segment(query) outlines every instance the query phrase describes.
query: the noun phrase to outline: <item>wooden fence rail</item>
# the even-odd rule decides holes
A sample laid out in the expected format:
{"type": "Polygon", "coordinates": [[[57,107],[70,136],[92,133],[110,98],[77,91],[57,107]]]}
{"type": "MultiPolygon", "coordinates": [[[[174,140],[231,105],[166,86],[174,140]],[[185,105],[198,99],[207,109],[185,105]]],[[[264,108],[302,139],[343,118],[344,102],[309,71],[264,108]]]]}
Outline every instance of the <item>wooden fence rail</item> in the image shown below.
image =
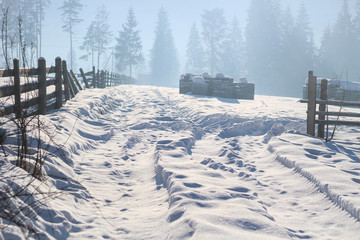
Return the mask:
{"type": "Polygon", "coordinates": [[[333,125],[335,126],[339,125],[352,126],[360,126],[360,121],[349,121],[339,120],[339,117],[343,117],[360,118],[360,113],[346,112],[342,112],[341,109],[337,112],[332,111],[328,111],[328,106],[349,107],[353,107],[360,108],[360,102],[343,101],[333,100],[328,100],[327,92],[328,80],[324,79],[321,80],[320,89],[320,93],[319,100],[316,96],[317,88],[317,77],[313,75],[313,71],[309,71],[308,78],[308,99],[303,99],[299,102],[307,103],[307,133],[310,135],[315,136],[315,125],[318,124],[317,133],[318,137],[323,138],[325,137],[325,126],[333,125]],[[338,117],[338,120],[329,120],[328,117],[331,116],[338,117]],[[318,104],[319,106],[318,110],[316,110],[318,104]],[[315,117],[318,116],[318,119],[315,117]]]}
{"type": "Polygon", "coordinates": [[[12,99],[11,104],[5,104],[0,109],[0,116],[14,114],[17,119],[24,115],[43,114],[53,109],[58,109],[62,107],[63,103],[69,100],[82,90],[88,88],[104,88],[107,86],[113,86],[121,84],[130,83],[132,79],[124,75],[114,74],[107,71],[101,71],[95,72],[95,67],[93,67],[93,71],[86,73],[80,68],[80,72],[85,86],[79,81],[77,76],[72,70],[68,71],[66,61],[58,57],[55,61],[55,66],[47,67],[45,58],[39,58],[37,68],[20,68],[18,59],[13,59],[13,69],[0,70],[0,77],[10,77],[12,80],[12,85],[0,86],[0,99],[7,99],[1,102],[10,102],[9,99],[12,99]],[[47,94],[47,88],[52,86],[56,89],[47,94]],[[29,79],[36,79],[37,75],[37,81],[30,82],[29,79]],[[55,77],[49,77],[48,74],[55,74],[55,77]],[[21,95],[27,93],[26,97],[21,95]],[[27,83],[21,83],[23,80],[27,83]]]}

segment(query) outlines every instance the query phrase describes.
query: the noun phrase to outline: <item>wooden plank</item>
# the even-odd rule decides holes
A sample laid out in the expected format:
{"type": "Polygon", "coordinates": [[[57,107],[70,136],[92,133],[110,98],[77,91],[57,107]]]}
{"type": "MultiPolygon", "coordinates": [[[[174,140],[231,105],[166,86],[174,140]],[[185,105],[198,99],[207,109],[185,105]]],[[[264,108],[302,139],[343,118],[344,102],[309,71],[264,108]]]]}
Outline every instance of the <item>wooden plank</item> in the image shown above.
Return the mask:
{"type": "Polygon", "coordinates": [[[99,74],[96,74],[95,66],[93,66],[93,80],[92,85],[93,83],[93,88],[97,88],[98,84],[97,81],[98,83],[99,79],[97,76],[99,74]]]}
{"type": "Polygon", "coordinates": [[[46,86],[48,87],[54,85],[55,85],[56,81],[56,79],[54,78],[47,78],[46,82],[46,86]]]}
{"type": "Polygon", "coordinates": [[[72,90],[69,90],[73,92],[73,96],[71,97],[75,97],[75,96],[79,91],[76,86],[74,81],[70,73],[68,72],[67,72],[70,85],[70,89],[72,90]]]}
{"type": "Polygon", "coordinates": [[[48,113],[50,111],[56,109],[57,109],[57,105],[56,102],[54,102],[48,105],[47,105],[46,109],[48,113]]]}
{"type": "Polygon", "coordinates": [[[14,76],[14,90],[15,102],[14,106],[15,118],[19,119],[21,116],[21,101],[20,82],[20,78],[19,65],[19,61],[18,59],[14,59],[13,61],[14,71],[13,70],[14,76]]]}
{"type": "Polygon", "coordinates": [[[318,115],[322,114],[330,116],[351,117],[360,117],[360,113],[343,112],[330,112],[322,111],[324,112],[317,111],[316,114],[318,115]]]}
{"type": "Polygon", "coordinates": [[[51,67],[47,67],[47,74],[56,73],[56,66],[49,66],[51,67]]]}
{"type": "Polygon", "coordinates": [[[5,97],[11,96],[14,95],[15,91],[14,90],[14,86],[3,86],[1,87],[0,88],[0,98],[5,97]]]}
{"type": "Polygon", "coordinates": [[[89,72],[84,73],[85,76],[93,76],[93,71],[89,71],[89,72]]]}
{"type": "Polygon", "coordinates": [[[65,101],[71,100],[70,99],[70,87],[67,71],[67,67],[66,62],[64,59],[62,62],[62,71],[64,82],[65,97],[65,101]]]}
{"type": "Polygon", "coordinates": [[[56,98],[56,91],[55,91],[51,93],[46,95],[46,100],[48,101],[53,99],[56,98]]]}
{"type": "Polygon", "coordinates": [[[75,74],[71,69],[70,72],[70,73],[75,83],[78,88],[78,90],[81,90],[79,91],[83,90],[82,87],[79,82],[75,74]]]}
{"type": "Polygon", "coordinates": [[[103,88],[105,88],[106,84],[105,79],[105,72],[102,70],[101,69],[100,76],[100,86],[98,87],[103,88]]]}
{"type": "Polygon", "coordinates": [[[31,83],[27,83],[23,85],[20,86],[20,89],[21,93],[24,93],[36,90],[38,89],[38,82],[35,82],[31,83]]]}
{"type": "Polygon", "coordinates": [[[80,73],[82,77],[85,84],[86,89],[87,88],[90,88],[89,84],[86,78],[86,75],[84,73],[82,68],[78,69],[80,70],[80,73]]]}
{"type": "Polygon", "coordinates": [[[38,105],[39,101],[39,98],[37,97],[33,98],[32,98],[26,101],[23,101],[22,103],[22,107],[23,109],[27,109],[34,106],[38,105]]]}
{"type": "Polygon", "coordinates": [[[308,93],[308,99],[309,99],[307,111],[307,134],[312,135],[310,136],[315,136],[315,122],[316,102],[316,84],[317,80],[316,76],[313,76],[309,74],[308,93]]]}
{"type": "Polygon", "coordinates": [[[0,69],[0,76],[3,77],[7,77],[14,76],[13,71],[12,69],[0,69]]]}
{"type": "Polygon", "coordinates": [[[55,79],[56,103],[56,109],[60,109],[62,106],[62,84],[61,63],[61,58],[59,57],[57,57],[55,61],[55,79]]]}
{"type": "Polygon", "coordinates": [[[320,123],[320,124],[337,125],[354,126],[360,126],[360,120],[359,122],[355,121],[344,121],[328,120],[318,120],[314,121],[318,124],[320,123]]]}
{"type": "MultiPolygon", "coordinates": [[[[20,77],[25,77],[38,75],[38,69],[36,68],[20,68],[20,77]]],[[[14,76],[14,70],[12,69],[0,69],[0,77],[9,77],[14,76]]],[[[55,67],[53,66],[48,66],[50,67],[46,67],[46,73],[49,74],[51,73],[55,73],[55,67]]]]}
{"type": "MultiPolygon", "coordinates": [[[[15,94],[14,86],[12,85],[10,86],[4,86],[0,87],[0,98],[5,97],[11,96],[15,94]]],[[[31,82],[33,83],[28,83],[21,85],[20,86],[20,92],[23,93],[24,93],[36,90],[38,89],[38,82],[31,82]]],[[[55,81],[54,79],[51,79],[46,81],[46,85],[47,87],[53,85],[54,85],[55,81]]]]}
{"type": "Polygon", "coordinates": [[[46,114],[46,62],[45,58],[40,57],[38,61],[38,78],[39,92],[38,90],[39,101],[38,108],[39,114],[46,114]]]}
{"type": "Polygon", "coordinates": [[[325,104],[335,106],[352,107],[360,107],[360,102],[343,101],[342,103],[342,101],[330,100],[317,100],[316,103],[321,104],[325,104]]]}
{"type": "Polygon", "coordinates": [[[3,111],[2,116],[6,116],[11,114],[14,113],[14,106],[12,105],[10,106],[4,107],[3,111]]]}
{"type": "MultiPolygon", "coordinates": [[[[320,95],[320,99],[323,100],[327,100],[327,86],[328,82],[327,79],[323,79],[321,80],[320,95]]],[[[325,134],[325,129],[323,124],[319,123],[318,126],[318,137],[320,138],[324,138],[325,134]]],[[[319,112],[324,112],[326,109],[326,104],[319,104],[319,112]]],[[[318,118],[321,122],[321,120],[325,120],[325,115],[321,113],[318,118]]]]}

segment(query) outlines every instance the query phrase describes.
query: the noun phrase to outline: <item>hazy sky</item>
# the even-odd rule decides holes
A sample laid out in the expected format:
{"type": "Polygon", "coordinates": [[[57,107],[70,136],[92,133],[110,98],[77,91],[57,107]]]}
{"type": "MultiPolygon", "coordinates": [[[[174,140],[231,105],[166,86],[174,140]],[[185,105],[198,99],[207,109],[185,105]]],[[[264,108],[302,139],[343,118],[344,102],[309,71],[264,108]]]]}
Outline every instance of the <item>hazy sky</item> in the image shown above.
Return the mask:
{"type": "MultiPolygon", "coordinates": [[[[245,29],[248,9],[250,0],[162,0],[82,0],[85,6],[80,16],[85,20],[76,27],[75,46],[77,57],[79,57],[83,54],[79,49],[88,26],[93,19],[98,6],[105,5],[110,13],[110,24],[115,37],[117,37],[122,24],[126,21],[127,13],[129,7],[133,7],[141,30],[141,35],[143,42],[144,54],[147,59],[154,40],[154,30],[158,12],[161,6],[167,9],[181,65],[181,72],[183,72],[186,46],[191,26],[195,22],[200,28],[201,20],[201,15],[205,8],[209,10],[218,7],[223,9],[229,21],[231,21],[235,15],[240,22],[243,30],[245,29]]],[[[52,0],[52,4],[47,9],[43,30],[43,55],[48,60],[48,64],[53,63],[56,56],[60,56],[64,59],[67,59],[69,55],[69,45],[68,34],[62,31],[61,26],[62,26],[61,11],[57,8],[62,5],[63,0],[52,0]]],[[[325,26],[333,23],[342,4],[343,0],[281,0],[282,4],[282,8],[291,7],[295,15],[302,1],[305,3],[311,20],[311,25],[314,30],[315,35],[315,39],[319,39],[325,26]]],[[[91,62],[88,63],[78,60],[79,67],[86,67],[90,68],[91,62]]],[[[356,0],[349,0],[350,7],[356,0]]]]}

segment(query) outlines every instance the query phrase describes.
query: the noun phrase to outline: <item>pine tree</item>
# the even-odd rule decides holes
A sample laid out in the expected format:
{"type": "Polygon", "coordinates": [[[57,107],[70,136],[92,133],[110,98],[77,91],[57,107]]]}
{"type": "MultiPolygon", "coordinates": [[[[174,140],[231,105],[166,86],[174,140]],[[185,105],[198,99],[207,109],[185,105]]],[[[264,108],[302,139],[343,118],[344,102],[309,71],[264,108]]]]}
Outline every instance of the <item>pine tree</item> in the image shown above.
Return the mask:
{"type": "Polygon", "coordinates": [[[347,0],[343,0],[343,5],[342,9],[339,13],[333,29],[333,37],[334,45],[336,45],[336,58],[333,63],[336,67],[336,71],[341,75],[346,74],[351,79],[346,79],[349,80],[355,78],[355,70],[359,66],[353,66],[352,60],[355,44],[353,30],[353,24],[351,15],[349,11],[348,2],[347,0]]]}
{"type": "Polygon", "coordinates": [[[209,69],[211,74],[213,74],[217,71],[221,71],[221,66],[220,61],[222,50],[223,43],[226,37],[226,20],[224,16],[224,12],[223,9],[216,8],[210,11],[206,10],[202,15],[202,26],[203,30],[202,32],[203,38],[205,45],[205,49],[207,56],[209,69]]]}
{"type": "Polygon", "coordinates": [[[321,39],[321,43],[319,51],[319,55],[317,59],[318,70],[320,75],[332,78],[334,73],[335,73],[331,62],[333,49],[332,42],[332,27],[329,25],[324,29],[323,34],[321,39]]]}
{"type": "Polygon", "coordinates": [[[108,24],[109,18],[109,13],[104,5],[98,7],[96,16],[95,17],[95,21],[93,22],[94,26],[95,38],[95,43],[97,55],[97,65],[99,69],[100,67],[100,62],[102,54],[106,51],[112,37],[112,33],[110,29],[110,25],[108,24]]]}
{"type": "Polygon", "coordinates": [[[86,35],[84,36],[84,40],[82,46],[80,46],[80,50],[82,50],[86,52],[86,54],[81,57],[81,59],[85,59],[87,60],[89,55],[91,56],[91,60],[92,66],[95,66],[94,59],[95,53],[97,49],[96,36],[97,33],[96,28],[96,22],[94,21],[93,20],[87,29],[86,35]]]}
{"type": "Polygon", "coordinates": [[[195,23],[194,23],[191,29],[189,39],[187,45],[187,59],[186,68],[188,72],[195,73],[200,73],[204,71],[205,65],[205,57],[200,35],[197,27],[195,23]]]}
{"type": "Polygon", "coordinates": [[[244,68],[244,42],[242,32],[238,21],[235,16],[231,24],[230,30],[226,39],[223,45],[223,49],[221,57],[222,69],[225,74],[229,75],[235,79],[240,78],[245,71],[244,68]]]}
{"type": "MultiPolygon", "coordinates": [[[[355,15],[353,21],[354,46],[354,49],[353,54],[355,54],[353,60],[355,63],[359,63],[360,61],[360,54],[358,54],[360,51],[360,0],[356,0],[354,8],[355,10],[355,15]]],[[[352,80],[360,81],[360,69],[358,68],[356,68],[356,77],[352,80]]]]}
{"type": "Polygon", "coordinates": [[[281,13],[279,7],[278,2],[274,0],[252,0],[250,6],[248,14],[248,19],[246,29],[246,49],[248,74],[251,80],[256,83],[257,91],[260,93],[281,95],[284,92],[279,89],[278,79],[281,78],[281,72],[282,68],[280,55],[281,49],[281,36],[280,19],[281,13]]]}
{"type": "Polygon", "coordinates": [[[155,30],[155,40],[153,46],[151,50],[151,55],[150,66],[153,80],[154,84],[166,86],[176,86],[177,81],[178,67],[178,63],[176,50],[172,33],[169,22],[167,13],[164,8],[161,8],[158,15],[158,18],[155,30]]]}
{"type": "Polygon", "coordinates": [[[45,7],[49,5],[52,2],[49,0],[35,0],[35,15],[36,13],[35,19],[36,37],[37,41],[36,42],[37,58],[39,58],[42,54],[42,24],[45,17],[45,7]]]}
{"type": "Polygon", "coordinates": [[[106,52],[108,44],[110,43],[112,37],[112,33],[110,30],[110,26],[108,23],[109,18],[109,14],[104,5],[97,8],[97,12],[93,21],[92,21],[87,29],[86,35],[84,37],[83,45],[79,48],[87,53],[80,58],[83,59],[87,59],[89,55],[91,55],[92,65],[95,66],[94,62],[95,54],[97,54],[97,67],[100,68],[100,62],[102,54],[106,52]]]}
{"type": "Polygon", "coordinates": [[[1,3],[1,9],[3,10],[3,22],[6,18],[7,32],[3,34],[7,36],[8,40],[4,42],[6,42],[8,46],[6,48],[11,50],[11,54],[8,52],[8,56],[12,58],[20,58],[21,47],[20,46],[20,34],[21,32],[22,44],[25,48],[25,52],[29,60],[33,60],[36,50],[36,57],[40,56],[39,55],[39,51],[41,48],[41,29],[42,21],[44,17],[44,9],[50,1],[48,0],[2,0],[1,3]],[[4,15],[6,11],[6,17],[4,15]]]}
{"type": "Polygon", "coordinates": [[[63,11],[62,15],[64,22],[63,26],[62,27],[64,31],[69,33],[70,47],[70,68],[73,69],[73,61],[74,57],[73,50],[73,44],[74,26],[78,24],[83,21],[79,16],[81,9],[82,11],[83,5],[80,1],[81,0],[64,0],[63,4],[59,9],[63,11]]]}
{"type": "Polygon", "coordinates": [[[117,44],[115,48],[115,55],[118,62],[118,70],[122,71],[127,68],[129,69],[129,75],[132,76],[133,67],[140,64],[145,60],[142,54],[142,45],[139,33],[139,30],[136,29],[138,25],[135,15],[134,11],[131,7],[128,12],[127,23],[123,24],[122,29],[119,33],[119,38],[117,38],[117,44]]]}
{"type": "Polygon", "coordinates": [[[281,57],[281,63],[288,65],[283,70],[284,77],[288,80],[284,82],[286,85],[290,85],[292,81],[288,81],[293,77],[296,70],[298,66],[292,63],[297,57],[297,50],[294,44],[295,40],[296,41],[295,37],[295,33],[294,18],[289,6],[281,16],[280,24],[281,28],[281,50],[279,53],[281,57]]]}
{"type": "Polygon", "coordinates": [[[346,80],[359,80],[360,72],[357,64],[360,59],[357,53],[360,50],[355,33],[356,25],[356,21],[353,21],[349,8],[347,0],[343,0],[343,4],[342,8],[339,12],[336,21],[331,30],[325,32],[326,36],[323,37],[320,55],[321,63],[325,65],[321,68],[327,71],[322,74],[327,76],[339,78],[346,80]]]}
{"type": "MultiPolygon", "coordinates": [[[[290,63],[295,67],[292,71],[287,77],[287,81],[284,82],[284,86],[283,90],[286,90],[288,95],[299,97],[301,96],[301,89],[304,83],[304,80],[307,76],[307,72],[314,68],[314,48],[313,33],[311,28],[308,13],[303,2],[300,6],[294,27],[294,34],[292,50],[295,54],[292,59],[288,59],[287,64],[290,63]]],[[[286,62],[283,63],[286,64],[286,62]]]]}

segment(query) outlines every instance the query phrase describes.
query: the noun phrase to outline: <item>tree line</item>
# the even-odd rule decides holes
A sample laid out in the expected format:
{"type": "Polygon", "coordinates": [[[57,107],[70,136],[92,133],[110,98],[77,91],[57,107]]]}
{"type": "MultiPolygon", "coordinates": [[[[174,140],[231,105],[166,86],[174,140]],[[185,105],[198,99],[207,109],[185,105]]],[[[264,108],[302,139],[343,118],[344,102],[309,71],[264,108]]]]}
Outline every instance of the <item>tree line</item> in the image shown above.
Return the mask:
{"type": "Polygon", "coordinates": [[[320,76],[352,81],[359,81],[360,69],[357,65],[360,59],[360,0],[356,0],[355,5],[350,7],[348,0],[342,0],[342,7],[339,11],[334,23],[327,26],[324,30],[320,42],[316,44],[307,9],[302,2],[295,14],[288,8],[282,9],[278,0],[252,0],[249,7],[245,29],[241,31],[236,17],[228,23],[223,10],[219,8],[204,12],[201,17],[201,31],[195,23],[190,32],[187,48],[187,71],[198,73],[205,72],[215,73],[222,72],[235,78],[243,76],[256,83],[257,93],[299,97],[306,78],[308,70],[316,70],[320,76]]]}
{"type": "MultiPolygon", "coordinates": [[[[206,72],[213,74],[220,72],[235,78],[246,77],[252,82],[256,83],[257,93],[292,96],[299,96],[308,70],[313,69],[322,76],[354,81],[359,81],[360,70],[357,66],[360,56],[360,0],[356,0],[355,5],[349,6],[348,0],[343,0],[335,22],[325,28],[320,42],[316,43],[308,12],[302,3],[294,14],[290,8],[282,8],[278,0],[251,0],[247,15],[246,27],[242,29],[237,18],[227,19],[223,9],[204,10],[201,16],[201,22],[192,24],[189,34],[186,52],[187,59],[185,67],[186,72],[199,73],[206,72]]],[[[127,15],[117,34],[113,34],[109,22],[109,13],[105,6],[100,6],[89,25],[79,49],[86,54],[79,57],[91,61],[92,65],[99,67],[102,62],[109,62],[109,59],[103,59],[106,52],[115,58],[115,68],[132,76],[136,68],[144,64],[145,58],[143,52],[141,34],[134,9],[130,8],[127,15]]],[[[17,56],[21,50],[18,43],[22,40],[26,46],[31,46],[28,51],[31,56],[41,56],[42,26],[46,8],[51,0],[1,0],[2,16],[2,46],[7,58],[17,56]],[[17,34],[20,25],[23,29],[21,35],[17,34]]],[[[162,7],[158,13],[155,29],[155,38],[150,53],[149,66],[153,84],[171,86],[176,82],[179,72],[179,62],[170,22],[167,11],[162,7]]],[[[68,33],[70,50],[69,62],[72,69],[77,59],[73,42],[76,25],[82,22],[81,13],[84,6],[81,0],[64,0],[59,10],[62,14],[64,32],[68,33]]]]}

